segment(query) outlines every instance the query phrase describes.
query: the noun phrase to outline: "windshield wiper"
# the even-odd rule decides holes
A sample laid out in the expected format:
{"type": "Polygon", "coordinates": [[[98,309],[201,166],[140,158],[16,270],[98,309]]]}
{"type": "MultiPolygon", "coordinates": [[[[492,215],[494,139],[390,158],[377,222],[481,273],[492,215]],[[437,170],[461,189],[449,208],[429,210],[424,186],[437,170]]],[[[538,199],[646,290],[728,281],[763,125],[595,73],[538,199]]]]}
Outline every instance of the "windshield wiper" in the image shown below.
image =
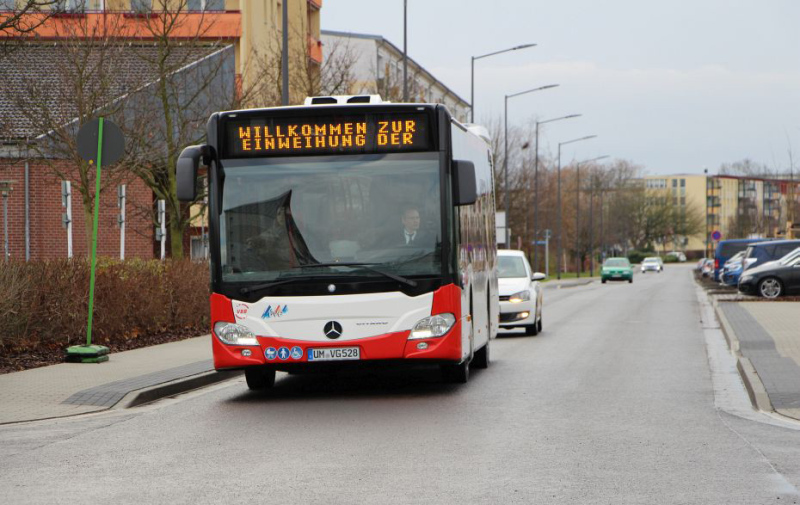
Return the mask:
{"type": "Polygon", "coordinates": [[[242,288],[238,291],[242,294],[248,294],[253,292],[262,290],[283,284],[290,283],[302,279],[309,279],[306,277],[302,277],[298,276],[298,277],[287,278],[273,281],[272,282],[255,285],[242,288]]]}
{"type": "Polygon", "coordinates": [[[417,282],[407,278],[378,269],[374,268],[374,263],[342,262],[338,263],[318,263],[298,266],[293,268],[310,268],[333,267],[341,266],[350,267],[359,267],[381,275],[391,279],[408,285],[412,287],[417,287],[417,282]]]}

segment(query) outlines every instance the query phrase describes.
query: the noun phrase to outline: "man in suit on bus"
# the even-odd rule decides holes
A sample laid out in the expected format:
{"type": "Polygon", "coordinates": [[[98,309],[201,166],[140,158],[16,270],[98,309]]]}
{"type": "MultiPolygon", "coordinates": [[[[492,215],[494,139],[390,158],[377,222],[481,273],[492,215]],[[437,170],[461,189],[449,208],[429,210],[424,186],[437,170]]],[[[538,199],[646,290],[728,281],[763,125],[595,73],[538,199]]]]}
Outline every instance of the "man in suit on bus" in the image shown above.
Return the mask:
{"type": "Polygon", "coordinates": [[[431,248],[435,245],[431,236],[423,231],[420,231],[421,219],[420,213],[417,207],[413,206],[408,206],[403,209],[401,217],[402,227],[402,234],[398,233],[397,240],[399,246],[403,246],[419,248],[431,248]]]}

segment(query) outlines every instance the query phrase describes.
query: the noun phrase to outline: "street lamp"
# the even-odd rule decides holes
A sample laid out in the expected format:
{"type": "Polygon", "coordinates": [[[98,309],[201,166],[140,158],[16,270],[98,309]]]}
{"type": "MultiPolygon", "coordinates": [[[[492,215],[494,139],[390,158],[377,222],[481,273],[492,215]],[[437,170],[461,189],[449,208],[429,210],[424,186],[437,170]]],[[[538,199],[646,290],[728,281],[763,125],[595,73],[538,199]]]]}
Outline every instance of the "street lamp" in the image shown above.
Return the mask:
{"type": "MultiPolygon", "coordinates": [[[[537,239],[538,235],[538,185],[538,165],[539,159],[538,155],[539,151],[539,126],[548,123],[568,119],[580,117],[582,114],[573,114],[565,116],[541,121],[536,121],[535,126],[535,153],[534,176],[534,199],[533,222],[533,231],[534,243],[537,239]]],[[[536,245],[535,244],[533,250],[534,272],[538,271],[538,258],[536,245]]]]}
{"type": "Polygon", "coordinates": [[[559,143],[558,146],[557,184],[557,223],[558,227],[557,246],[557,256],[556,260],[557,264],[557,278],[561,280],[561,268],[562,246],[562,227],[561,182],[561,146],[581,141],[592,139],[597,137],[597,135],[591,135],[559,143]]]}
{"type": "Polygon", "coordinates": [[[475,60],[481,59],[507,52],[523,49],[536,46],[537,44],[532,43],[528,44],[525,44],[502,50],[478,56],[471,57],[471,81],[470,116],[470,122],[474,122],[474,68],[475,60]]]}
{"type": "Polygon", "coordinates": [[[507,119],[508,111],[508,99],[534,92],[554,88],[559,84],[551,84],[504,96],[504,102],[504,183],[505,205],[505,217],[506,221],[505,232],[505,241],[506,249],[510,249],[510,236],[509,232],[510,216],[510,198],[508,186],[508,123],[507,119]]]}
{"type": "MultiPolygon", "coordinates": [[[[576,225],[575,248],[577,257],[576,259],[577,269],[576,268],[577,278],[580,278],[581,268],[580,257],[577,253],[579,252],[580,207],[580,163],[589,163],[610,157],[607,154],[602,156],[596,157],[576,164],[576,174],[577,178],[576,185],[576,225]]],[[[592,237],[589,241],[590,247],[590,258],[592,255],[592,237]]],[[[590,235],[592,226],[591,217],[591,202],[590,205],[590,235]]]]}
{"type": "MultiPolygon", "coordinates": [[[[404,0],[403,4],[404,10],[404,28],[403,55],[403,99],[405,103],[409,103],[408,89],[407,70],[408,66],[407,64],[408,60],[407,55],[407,0],[404,0]]],[[[380,68],[378,71],[380,72],[380,68]]]]}

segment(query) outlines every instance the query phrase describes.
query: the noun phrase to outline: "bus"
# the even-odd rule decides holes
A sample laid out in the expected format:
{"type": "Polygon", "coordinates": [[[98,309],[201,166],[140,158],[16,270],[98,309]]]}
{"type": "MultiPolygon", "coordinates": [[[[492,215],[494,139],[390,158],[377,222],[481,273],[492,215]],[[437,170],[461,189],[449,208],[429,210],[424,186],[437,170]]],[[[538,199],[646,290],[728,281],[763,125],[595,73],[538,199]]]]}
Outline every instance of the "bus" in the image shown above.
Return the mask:
{"type": "Polygon", "coordinates": [[[499,302],[496,271],[495,208],[492,155],[484,128],[458,123],[442,104],[390,104],[374,96],[309,98],[304,105],[212,113],[207,125],[207,144],[185,148],[176,165],[178,199],[196,203],[203,174],[207,182],[211,283],[210,310],[214,369],[244,370],[247,386],[255,391],[273,387],[277,371],[296,373],[373,365],[379,368],[405,363],[440,366],[445,381],[466,384],[471,366],[486,369],[490,361],[489,346],[499,327],[499,302]]]}

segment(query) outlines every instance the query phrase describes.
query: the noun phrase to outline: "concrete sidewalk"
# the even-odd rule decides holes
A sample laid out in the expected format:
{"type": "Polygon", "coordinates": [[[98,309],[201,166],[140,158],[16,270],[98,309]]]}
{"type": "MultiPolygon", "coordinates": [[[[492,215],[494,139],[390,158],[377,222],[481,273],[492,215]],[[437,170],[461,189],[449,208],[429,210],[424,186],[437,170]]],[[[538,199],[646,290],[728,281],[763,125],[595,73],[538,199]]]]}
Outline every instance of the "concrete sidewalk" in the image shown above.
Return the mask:
{"type": "Polygon", "coordinates": [[[210,335],[112,354],[108,362],[97,364],[66,363],[0,375],[0,424],[54,418],[101,411],[117,406],[131,406],[199,387],[232,377],[237,374],[220,374],[212,370],[210,335]]]}
{"type": "Polygon", "coordinates": [[[739,353],[744,359],[740,361],[740,371],[753,401],[760,410],[773,410],[785,416],[800,420],[800,302],[739,302],[718,300],[716,304],[719,319],[733,351],[739,353]]]}

